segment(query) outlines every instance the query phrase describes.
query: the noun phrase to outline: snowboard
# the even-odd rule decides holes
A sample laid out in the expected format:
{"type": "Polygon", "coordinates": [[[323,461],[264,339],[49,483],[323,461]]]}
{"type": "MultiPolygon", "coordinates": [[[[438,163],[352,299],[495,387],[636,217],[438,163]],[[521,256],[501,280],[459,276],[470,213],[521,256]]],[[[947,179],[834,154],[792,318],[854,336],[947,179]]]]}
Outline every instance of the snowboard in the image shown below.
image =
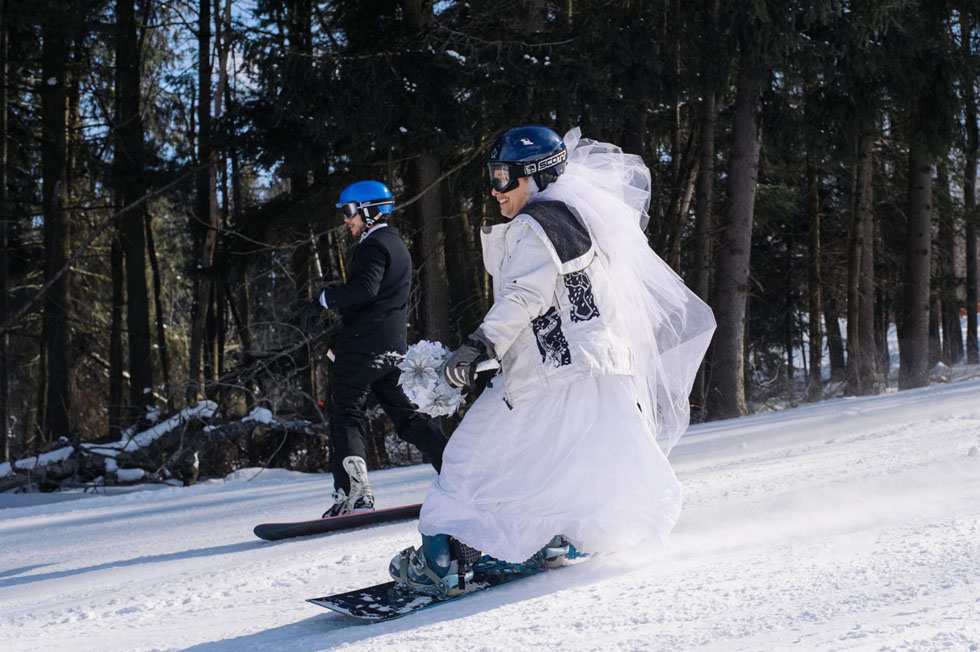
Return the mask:
{"type": "Polygon", "coordinates": [[[396,588],[396,582],[391,581],[352,591],[306,600],[314,604],[368,623],[382,622],[402,617],[419,611],[465,598],[471,595],[550,571],[564,568],[587,557],[572,548],[566,556],[565,564],[555,569],[544,568],[530,565],[501,562],[485,556],[474,565],[474,576],[460,593],[441,597],[427,595],[396,588]]]}
{"type": "Polygon", "coordinates": [[[268,523],[257,525],[253,530],[255,535],[262,539],[273,541],[290,538],[331,532],[402,520],[408,520],[418,518],[421,508],[421,504],[408,505],[304,521],[284,523],[268,523]]]}

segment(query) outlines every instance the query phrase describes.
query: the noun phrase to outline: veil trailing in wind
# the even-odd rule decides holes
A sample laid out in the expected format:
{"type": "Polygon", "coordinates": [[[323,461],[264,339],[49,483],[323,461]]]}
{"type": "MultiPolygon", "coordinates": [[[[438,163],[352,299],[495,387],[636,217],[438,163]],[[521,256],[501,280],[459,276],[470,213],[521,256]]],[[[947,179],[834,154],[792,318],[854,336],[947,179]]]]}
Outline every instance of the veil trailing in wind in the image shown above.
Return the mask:
{"type": "Polygon", "coordinates": [[[536,193],[535,199],[563,201],[581,218],[591,235],[597,251],[610,273],[613,290],[612,304],[618,333],[627,340],[635,361],[637,401],[663,451],[669,451],[689,425],[689,396],[694,380],[715,328],[715,321],[711,310],[651,248],[644,233],[649,217],[651,179],[649,170],[639,156],[624,153],[615,145],[582,138],[577,126],[563,136],[569,155],[565,172],[544,190],[536,193]]]}

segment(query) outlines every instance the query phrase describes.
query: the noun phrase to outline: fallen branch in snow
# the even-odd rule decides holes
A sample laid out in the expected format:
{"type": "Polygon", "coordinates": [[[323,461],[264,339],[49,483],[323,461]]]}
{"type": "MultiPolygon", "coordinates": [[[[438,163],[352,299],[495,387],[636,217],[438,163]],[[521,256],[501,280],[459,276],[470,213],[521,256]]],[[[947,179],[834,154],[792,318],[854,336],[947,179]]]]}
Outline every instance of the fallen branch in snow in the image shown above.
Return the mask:
{"type": "Polygon", "coordinates": [[[68,487],[88,487],[149,482],[179,482],[186,485],[195,483],[199,475],[222,477],[242,467],[272,464],[305,470],[327,469],[326,446],[319,440],[327,436],[325,425],[301,420],[280,422],[266,409],[258,408],[241,420],[213,423],[217,418],[217,406],[210,402],[201,402],[141,432],[127,431],[118,441],[80,444],[61,441],[56,448],[36,455],[0,465],[0,491],[32,486],[42,490],[51,490],[68,487]]]}

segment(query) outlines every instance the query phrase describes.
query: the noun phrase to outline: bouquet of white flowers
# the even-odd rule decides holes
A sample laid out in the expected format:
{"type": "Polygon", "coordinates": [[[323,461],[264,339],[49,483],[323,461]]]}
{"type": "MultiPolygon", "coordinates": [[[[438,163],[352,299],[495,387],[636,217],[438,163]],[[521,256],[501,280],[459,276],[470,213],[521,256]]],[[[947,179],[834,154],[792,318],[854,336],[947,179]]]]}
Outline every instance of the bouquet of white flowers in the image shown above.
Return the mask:
{"type": "Polygon", "coordinates": [[[431,416],[451,415],[457,411],[464,401],[461,389],[453,386],[444,378],[443,367],[451,352],[439,342],[422,340],[409,347],[401,362],[397,365],[402,372],[398,382],[407,396],[422,412],[431,416]]]}

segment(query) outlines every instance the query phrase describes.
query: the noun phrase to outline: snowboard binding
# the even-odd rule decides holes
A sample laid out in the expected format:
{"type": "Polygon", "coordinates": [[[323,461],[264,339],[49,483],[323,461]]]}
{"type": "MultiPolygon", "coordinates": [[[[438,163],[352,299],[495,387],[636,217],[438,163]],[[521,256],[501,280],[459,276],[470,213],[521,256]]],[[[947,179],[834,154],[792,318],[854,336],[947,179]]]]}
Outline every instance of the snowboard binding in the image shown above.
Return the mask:
{"type": "Polygon", "coordinates": [[[396,583],[392,590],[403,593],[419,593],[439,598],[461,594],[474,579],[474,565],[480,558],[479,552],[446,535],[427,536],[423,535],[423,545],[419,548],[409,547],[401,551],[389,564],[389,573],[396,583]]]}

